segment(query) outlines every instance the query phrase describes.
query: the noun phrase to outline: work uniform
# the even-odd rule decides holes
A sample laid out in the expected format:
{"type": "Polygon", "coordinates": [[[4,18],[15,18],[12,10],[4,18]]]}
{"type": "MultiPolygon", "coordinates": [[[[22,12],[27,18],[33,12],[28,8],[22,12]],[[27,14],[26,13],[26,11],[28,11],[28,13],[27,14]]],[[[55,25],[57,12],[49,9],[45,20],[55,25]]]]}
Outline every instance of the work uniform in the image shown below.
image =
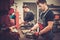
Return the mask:
{"type": "MultiPolygon", "coordinates": [[[[54,19],[54,15],[52,11],[48,9],[47,11],[43,13],[44,12],[40,13],[40,14],[38,22],[39,23],[43,24],[43,29],[48,25],[48,21],[53,21],[54,19]]],[[[41,35],[42,36],[44,40],[53,40],[53,33],[51,29],[49,32],[48,30],[48,32],[41,35]]]]}
{"type": "Polygon", "coordinates": [[[33,21],[34,19],[34,14],[31,12],[26,12],[25,15],[24,19],[25,23],[24,26],[26,29],[30,29],[33,25],[32,19],[33,21]]]}

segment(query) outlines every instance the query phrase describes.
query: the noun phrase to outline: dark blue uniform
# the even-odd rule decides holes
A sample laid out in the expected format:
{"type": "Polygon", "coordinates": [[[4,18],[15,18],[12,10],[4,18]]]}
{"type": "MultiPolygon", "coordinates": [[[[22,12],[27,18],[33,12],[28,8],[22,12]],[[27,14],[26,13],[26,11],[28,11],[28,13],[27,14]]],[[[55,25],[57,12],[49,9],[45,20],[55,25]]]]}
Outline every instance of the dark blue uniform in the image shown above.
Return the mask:
{"type": "Polygon", "coordinates": [[[33,26],[32,20],[34,20],[34,14],[31,12],[26,12],[26,14],[24,18],[25,23],[24,26],[27,30],[28,29],[33,26]]]}
{"type": "Polygon", "coordinates": [[[34,14],[31,12],[27,12],[25,18],[24,16],[24,21],[27,21],[28,22],[33,20],[34,18],[34,14]]]}
{"type": "MultiPolygon", "coordinates": [[[[47,10],[45,13],[41,13],[40,15],[39,22],[42,23],[44,27],[44,28],[48,25],[48,21],[53,21],[54,19],[54,15],[52,11],[51,10],[47,10]],[[41,22],[40,21],[41,19],[41,22]]],[[[47,33],[43,34],[42,35],[43,39],[46,40],[53,40],[53,34],[52,30],[48,31],[47,33]]]]}

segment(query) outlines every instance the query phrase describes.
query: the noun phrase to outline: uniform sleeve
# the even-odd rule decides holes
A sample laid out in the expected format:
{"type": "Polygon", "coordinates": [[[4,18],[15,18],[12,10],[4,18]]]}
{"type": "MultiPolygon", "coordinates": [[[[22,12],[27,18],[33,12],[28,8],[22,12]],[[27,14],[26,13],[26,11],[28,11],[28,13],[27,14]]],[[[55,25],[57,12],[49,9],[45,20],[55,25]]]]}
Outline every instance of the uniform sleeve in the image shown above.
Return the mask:
{"type": "Polygon", "coordinates": [[[53,21],[54,19],[54,15],[52,11],[49,11],[47,15],[47,20],[49,21],[53,21]]]}

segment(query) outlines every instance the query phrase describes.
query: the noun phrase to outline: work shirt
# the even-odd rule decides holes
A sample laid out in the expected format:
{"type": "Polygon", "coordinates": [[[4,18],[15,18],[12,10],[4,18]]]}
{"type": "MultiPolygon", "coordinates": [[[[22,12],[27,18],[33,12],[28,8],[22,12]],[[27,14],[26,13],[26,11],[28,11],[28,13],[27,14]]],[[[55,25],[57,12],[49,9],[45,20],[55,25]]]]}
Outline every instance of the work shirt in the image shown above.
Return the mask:
{"type": "MultiPolygon", "coordinates": [[[[38,22],[39,23],[43,24],[43,28],[47,27],[48,23],[48,21],[53,21],[54,19],[54,15],[52,11],[48,9],[47,11],[43,13],[44,12],[40,13],[40,16],[38,22]]],[[[44,34],[42,34],[42,36],[44,39],[44,40],[48,39],[46,40],[52,40],[53,38],[53,33],[51,29],[50,31],[49,31],[44,34]]]]}
{"type": "Polygon", "coordinates": [[[24,21],[28,22],[33,20],[34,18],[34,14],[31,12],[26,12],[26,14],[24,18],[24,21]]]}

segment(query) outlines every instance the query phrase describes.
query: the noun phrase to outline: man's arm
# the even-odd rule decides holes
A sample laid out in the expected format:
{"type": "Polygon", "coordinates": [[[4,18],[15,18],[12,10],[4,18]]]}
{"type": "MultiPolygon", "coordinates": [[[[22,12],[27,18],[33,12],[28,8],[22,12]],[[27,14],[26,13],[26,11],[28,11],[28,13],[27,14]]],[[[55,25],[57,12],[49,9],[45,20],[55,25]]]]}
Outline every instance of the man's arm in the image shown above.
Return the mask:
{"type": "Polygon", "coordinates": [[[52,11],[50,10],[46,16],[47,16],[47,20],[46,18],[48,24],[47,25],[46,27],[39,32],[40,35],[45,33],[51,30],[53,26],[54,22],[54,15],[52,11]]]}
{"type": "Polygon", "coordinates": [[[38,33],[40,34],[40,35],[45,33],[51,30],[53,26],[54,21],[53,23],[53,21],[48,21],[48,23],[47,27],[46,27],[38,33]]]}
{"type": "Polygon", "coordinates": [[[39,26],[37,22],[30,30],[34,30],[38,28],[39,26]]]}

